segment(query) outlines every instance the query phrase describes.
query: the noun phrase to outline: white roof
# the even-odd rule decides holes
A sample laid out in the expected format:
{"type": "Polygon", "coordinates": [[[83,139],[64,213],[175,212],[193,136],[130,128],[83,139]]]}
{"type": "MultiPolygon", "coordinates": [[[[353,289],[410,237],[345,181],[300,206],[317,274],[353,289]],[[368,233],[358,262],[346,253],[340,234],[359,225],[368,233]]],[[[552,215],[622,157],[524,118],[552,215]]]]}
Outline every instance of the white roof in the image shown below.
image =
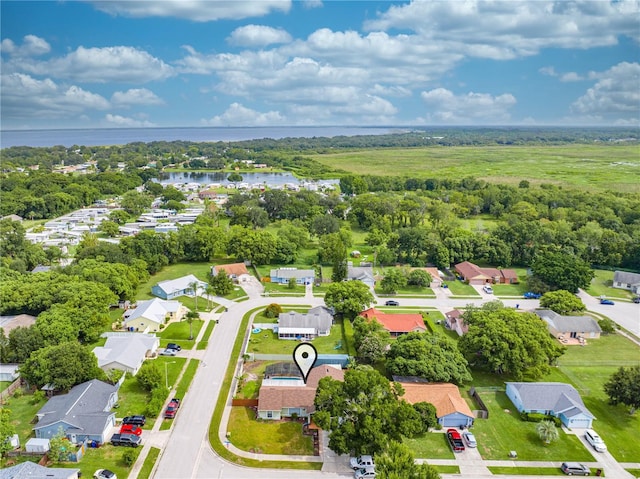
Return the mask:
{"type": "Polygon", "coordinates": [[[190,289],[190,283],[196,282],[202,287],[206,286],[206,283],[202,281],[197,278],[192,274],[178,278],[164,281],[157,283],[158,288],[159,287],[168,294],[178,291],[182,291],[190,289]]]}
{"type": "Polygon", "coordinates": [[[165,319],[167,314],[177,312],[182,305],[179,301],[170,301],[154,298],[155,299],[138,301],[136,309],[128,310],[129,315],[125,320],[125,324],[129,323],[141,317],[148,319],[159,324],[164,324],[165,319]]]}
{"type": "Polygon", "coordinates": [[[138,333],[130,333],[120,336],[110,336],[103,347],[98,347],[94,348],[93,353],[98,359],[98,366],[101,367],[115,362],[131,368],[136,368],[145,357],[148,351],[153,351],[159,346],[159,339],[155,335],[151,335],[138,333]]]}

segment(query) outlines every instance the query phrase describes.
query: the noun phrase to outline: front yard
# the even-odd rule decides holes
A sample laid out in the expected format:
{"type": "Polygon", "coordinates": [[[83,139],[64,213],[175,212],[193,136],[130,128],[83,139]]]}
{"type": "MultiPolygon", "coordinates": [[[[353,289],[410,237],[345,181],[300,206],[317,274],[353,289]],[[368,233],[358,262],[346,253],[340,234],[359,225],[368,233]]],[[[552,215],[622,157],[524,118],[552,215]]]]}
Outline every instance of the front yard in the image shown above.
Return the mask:
{"type": "Polygon", "coordinates": [[[445,282],[451,292],[455,296],[459,296],[468,297],[479,298],[480,296],[474,288],[470,285],[458,280],[454,280],[445,282]]]}
{"type": "Polygon", "coordinates": [[[197,336],[204,323],[204,320],[194,320],[191,326],[184,318],[182,321],[171,323],[159,333],[161,348],[165,348],[167,344],[171,342],[179,344],[184,349],[192,349],[195,343],[195,339],[197,336]],[[193,335],[193,339],[189,341],[190,333],[190,327],[193,335]]]}
{"type": "Polygon", "coordinates": [[[314,455],[312,437],[302,435],[302,426],[301,422],[285,421],[274,421],[256,420],[254,410],[247,407],[233,407],[231,413],[228,425],[229,439],[232,444],[242,450],[265,454],[314,455]]]}
{"type": "Polygon", "coordinates": [[[592,280],[589,287],[586,291],[589,294],[595,297],[605,296],[609,298],[620,298],[631,299],[634,295],[629,291],[612,287],[614,272],[606,270],[594,270],[595,276],[592,280]]]}
{"type": "Polygon", "coordinates": [[[420,435],[414,438],[404,438],[403,441],[414,453],[416,458],[443,459],[452,459],[455,457],[449,445],[445,432],[429,432],[420,435]]]}

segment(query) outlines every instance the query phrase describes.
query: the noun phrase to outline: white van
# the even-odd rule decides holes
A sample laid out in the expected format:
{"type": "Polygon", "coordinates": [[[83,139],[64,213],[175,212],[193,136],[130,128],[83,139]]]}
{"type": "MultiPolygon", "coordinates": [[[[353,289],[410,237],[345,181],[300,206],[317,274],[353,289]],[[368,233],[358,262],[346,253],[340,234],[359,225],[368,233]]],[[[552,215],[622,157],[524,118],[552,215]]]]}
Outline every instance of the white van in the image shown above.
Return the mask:
{"type": "Polygon", "coordinates": [[[594,431],[588,428],[585,432],[585,438],[594,449],[598,452],[603,452],[607,451],[607,446],[598,434],[594,431]]]}

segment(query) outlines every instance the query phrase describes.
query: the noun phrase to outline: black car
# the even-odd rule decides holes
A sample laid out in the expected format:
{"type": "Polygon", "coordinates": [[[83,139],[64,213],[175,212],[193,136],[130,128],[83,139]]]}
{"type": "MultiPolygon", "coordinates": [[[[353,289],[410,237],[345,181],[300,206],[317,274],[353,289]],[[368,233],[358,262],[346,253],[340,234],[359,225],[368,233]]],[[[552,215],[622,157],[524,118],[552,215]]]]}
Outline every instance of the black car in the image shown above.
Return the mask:
{"type": "Polygon", "coordinates": [[[635,296],[637,297],[634,297],[632,301],[637,304],[640,303],[640,296],[635,296]]]}
{"type": "Polygon", "coordinates": [[[141,443],[141,437],[131,434],[114,434],[111,439],[111,444],[114,446],[123,446],[138,447],[141,443]]]}
{"type": "Polygon", "coordinates": [[[179,351],[181,351],[181,346],[175,343],[168,343],[166,347],[166,349],[173,349],[179,351]]]}
{"type": "Polygon", "coordinates": [[[389,300],[385,302],[385,306],[399,306],[399,302],[394,300],[389,300]]]}
{"type": "Polygon", "coordinates": [[[125,424],[131,424],[139,426],[144,426],[146,422],[146,417],[143,415],[136,415],[134,416],[128,416],[123,419],[122,423],[125,424]]]}

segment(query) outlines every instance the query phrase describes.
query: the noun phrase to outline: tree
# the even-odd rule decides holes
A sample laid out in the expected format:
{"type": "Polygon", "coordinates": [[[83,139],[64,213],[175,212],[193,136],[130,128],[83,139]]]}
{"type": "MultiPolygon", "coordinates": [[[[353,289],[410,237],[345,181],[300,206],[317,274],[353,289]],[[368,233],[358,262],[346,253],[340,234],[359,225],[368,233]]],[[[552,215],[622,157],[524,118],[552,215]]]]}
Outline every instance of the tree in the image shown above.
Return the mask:
{"type": "Polygon", "coordinates": [[[287,288],[290,290],[295,290],[297,283],[296,278],[293,278],[293,277],[288,280],[287,288]]]}
{"type": "Polygon", "coordinates": [[[586,310],[586,307],[580,298],[579,298],[570,292],[565,290],[558,290],[545,293],[540,300],[540,306],[551,310],[559,314],[564,315],[574,312],[581,312],[586,310]]]}
{"type": "Polygon", "coordinates": [[[545,444],[549,444],[554,441],[558,440],[559,434],[556,426],[554,422],[549,420],[543,420],[536,425],[536,431],[540,438],[545,444]]]}
{"type": "Polygon", "coordinates": [[[150,207],[154,199],[150,195],[133,190],[131,190],[124,194],[121,201],[121,206],[129,215],[138,217],[146,209],[150,207]]]}
{"type": "Polygon", "coordinates": [[[139,370],[136,379],[142,388],[148,392],[150,392],[158,388],[162,387],[163,381],[163,374],[158,364],[154,361],[145,361],[139,370]]]}
{"type": "Polygon", "coordinates": [[[387,271],[384,277],[381,282],[381,288],[384,293],[389,294],[395,294],[401,288],[407,285],[407,279],[403,272],[400,268],[392,268],[387,271]]]}
{"type": "Polygon", "coordinates": [[[193,340],[193,336],[192,327],[193,321],[198,319],[200,318],[199,314],[195,311],[190,311],[186,314],[185,318],[187,322],[189,325],[189,332],[190,332],[189,336],[189,340],[193,340]]]}
{"type": "Polygon", "coordinates": [[[359,315],[353,323],[354,335],[354,342],[358,357],[370,363],[374,363],[383,359],[386,353],[386,349],[390,342],[390,335],[375,318],[369,320],[359,315]]]}
{"type": "Polygon", "coordinates": [[[220,296],[224,296],[230,293],[233,289],[233,281],[228,275],[226,271],[221,269],[215,276],[211,275],[209,282],[215,295],[220,296]]]}
{"type": "Polygon", "coordinates": [[[458,346],[468,361],[472,368],[491,371],[496,374],[511,374],[517,381],[526,378],[533,380],[543,377],[550,372],[550,367],[567,349],[558,343],[548,332],[547,325],[532,313],[520,313],[510,308],[501,308],[493,311],[469,309],[463,316],[469,327],[468,332],[460,339],[458,346]]]}
{"type": "Polygon", "coordinates": [[[537,277],[553,289],[563,289],[576,294],[580,288],[587,288],[594,277],[594,272],[590,267],[588,263],[576,256],[565,252],[545,252],[536,256],[531,266],[533,275],[537,277]]]}
{"type": "Polygon", "coordinates": [[[310,227],[310,231],[314,234],[319,237],[328,234],[335,233],[339,232],[340,228],[340,221],[336,218],[330,214],[326,214],[322,216],[317,216],[313,219],[310,227]]]}
{"type": "Polygon", "coordinates": [[[421,422],[424,427],[424,432],[427,432],[430,428],[434,428],[438,425],[437,418],[437,412],[435,407],[433,404],[425,402],[419,402],[413,404],[414,409],[419,413],[421,418],[421,422]]]}
{"type": "Polygon", "coordinates": [[[391,383],[377,371],[366,365],[345,371],[344,382],[328,377],[321,379],[316,392],[314,421],[324,430],[330,430],[329,447],[340,455],[354,451],[357,455],[365,453],[374,454],[383,451],[391,440],[401,441],[403,436],[411,437],[421,429],[419,414],[409,404],[398,399],[404,392],[398,383],[391,383]]]}
{"type": "Polygon", "coordinates": [[[235,183],[243,181],[243,176],[236,172],[232,172],[227,178],[228,181],[235,183]]]}
{"type": "Polygon", "coordinates": [[[98,229],[109,237],[116,237],[119,233],[119,226],[116,222],[108,220],[101,222],[98,229]]]}
{"type": "Polygon", "coordinates": [[[227,254],[235,257],[239,260],[247,260],[257,265],[268,264],[276,254],[276,241],[273,235],[267,231],[253,230],[239,226],[232,226],[228,232],[227,254]]]}
{"type": "Polygon", "coordinates": [[[11,411],[5,407],[0,408],[0,458],[4,457],[5,453],[11,450],[12,446],[8,438],[15,434],[16,430],[14,425],[11,420],[11,411]]]}
{"type": "Polygon", "coordinates": [[[407,280],[407,284],[421,287],[425,287],[429,286],[432,280],[431,275],[426,271],[422,269],[415,269],[408,274],[407,280]]]}
{"type": "Polygon", "coordinates": [[[70,443],[66,437],[65,433],[61,425],[57,433],[50,438],[49,450],[47,453],[48,457],[54,462],[64,462],[68,460],[70,443]]]}
{"type": "Polygon", "coordinates": [[[609,402],[613,405],[622,404],[630,407],[630,414],[634,414],[637,409],[640,408],[640,366],[633,366],[629,368],[620,367],[618,371],[613,374],[604,386],[604,391],[609,397],[609,402]]]}
{"type": "Polygon", "coordinates": [[[438,334],[429,334],[412,332],[398,337],[388,352],[386,365],[389,372],[393,375],[421,377],[433,382],[451,382],[459,384],[470,381],[472,378],[468,370],[468,365],[467,361],[458,349],[456,344],[446,336],[438,334]]]}
{"type": "Polygon", "coordinates": [[[360,281],[346,281],[344,282],[332,283],[327,288],[324,300],[326,305],[333,308],[338,313],[344,314],[347,318],[352,319],[359,313],[368,307],[375,300],[368,286],[360,281]]]}
{"type": "Polygon", "coordinates": [[[278,317],[282,312],[283,311],[282,306],[276,303],[270,303],[266,308],[264,313],[267,318],[272,319],[278,317]]]}
{"type": "Polygon", "coordinates": [[[440,476],[436,469],[426,463],[422,464],[416,464],[414,455],[412,451],[408,446],[397,441],[391,441],[383,452],[375,455],[376,473],[376,477],[380,479],[439,479],[440,476]]]}
{"type": "Polygon", "coordinates": [[[66,391],[78,384],[93,379],[106,379],[105,373],[98,367],[97,358],[90,350],[75,341],[45,347],[32,353],[31,355],[20,368],[21,376],[30,384],[39,388],[47,384],[51,384],[58,390],[66,391]]]}
{"type": "Polygon", "coordinates": [[[188,288],[192,291],[194,297],[195,305],[195,309],[197,312],[198,308],[197,304],[198,300],[198,293],[201,288],[200,282],[198,281],[193,281],[188,284],[188,288]]]}

